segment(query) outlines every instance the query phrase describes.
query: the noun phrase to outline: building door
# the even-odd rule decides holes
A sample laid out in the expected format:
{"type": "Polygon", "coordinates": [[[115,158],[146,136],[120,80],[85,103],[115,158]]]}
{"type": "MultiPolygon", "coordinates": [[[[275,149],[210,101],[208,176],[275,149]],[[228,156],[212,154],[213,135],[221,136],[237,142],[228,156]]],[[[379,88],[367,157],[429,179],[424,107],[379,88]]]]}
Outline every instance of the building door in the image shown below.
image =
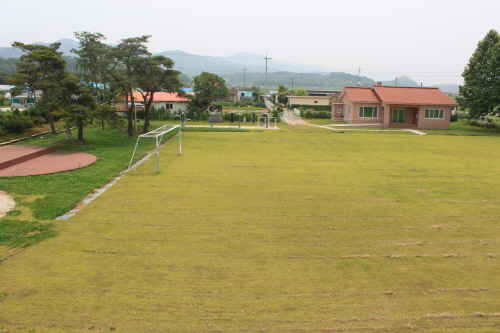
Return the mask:
{"type": "Polygon", "coordinates": [[[405,123],[406,115],[406,110],[403,108],[395,108],[391,109],[391,122],[396,123],[405,123]]]}

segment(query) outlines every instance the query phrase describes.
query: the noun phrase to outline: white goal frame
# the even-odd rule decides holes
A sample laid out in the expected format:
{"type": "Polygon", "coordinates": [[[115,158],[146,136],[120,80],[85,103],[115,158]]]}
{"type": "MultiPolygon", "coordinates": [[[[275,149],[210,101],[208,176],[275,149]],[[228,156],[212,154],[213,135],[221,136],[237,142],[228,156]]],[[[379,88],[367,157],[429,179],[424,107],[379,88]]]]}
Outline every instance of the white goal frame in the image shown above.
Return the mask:
{"type": "Polygon", "coordinates": [[[174,130],[178,128],[179,130],[179,155],[182,155],[182,129],[181,125],[164,125],[152,131],[138,136],[136,144],[129,165],[128,170],[132,169],[131,168],[133,159],[140,139],[143,138],[155,138],[156,144],[156,153],[155,151],[157,162],[157,169],[160,173],[160,144],[162,139],[165,134],[174,130]]]}

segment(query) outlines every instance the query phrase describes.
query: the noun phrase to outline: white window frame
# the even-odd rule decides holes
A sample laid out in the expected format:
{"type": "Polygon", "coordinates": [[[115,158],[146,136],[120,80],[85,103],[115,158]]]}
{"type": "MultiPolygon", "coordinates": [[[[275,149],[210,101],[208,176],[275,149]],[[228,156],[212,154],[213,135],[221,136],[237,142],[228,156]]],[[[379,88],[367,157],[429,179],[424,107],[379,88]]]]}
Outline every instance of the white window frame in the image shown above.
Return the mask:
{"type": "Polygon", "coordinates": [[[424,119],[444,119],[445,110],[443,109],[425,109],[424,112],[424,119]],[[437,114],[437,118],[436,116],[437,114]]]}
{"type": "Polygon", "coordinates": [[[378,107],[372,106],[360,106],[359,111],[359,118],[378,118],[378,107]],[[368,117],[364,116],[364,109],[366,108],[372,108],[372,116],[368,117]]]}

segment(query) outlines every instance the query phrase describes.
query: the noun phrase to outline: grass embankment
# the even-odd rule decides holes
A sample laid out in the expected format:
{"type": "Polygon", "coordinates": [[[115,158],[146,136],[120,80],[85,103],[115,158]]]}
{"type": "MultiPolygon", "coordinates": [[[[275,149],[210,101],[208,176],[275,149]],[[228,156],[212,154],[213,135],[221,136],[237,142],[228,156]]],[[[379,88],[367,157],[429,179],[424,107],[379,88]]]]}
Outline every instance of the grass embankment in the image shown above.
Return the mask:
{"type": "Polygon", "coordinates": [[[498,302],[500,282],[497,278],[500,238],[497,162],[500,157],[496,137],[388,135],[359,132],[341,133],[303,126],[285,127],[279,131],[233,133],[187,133],[183,138],[183,155],[178,157],[176,145],[167,145],[162,152],[162,173],[156,173],[155,161],[151,160],[132,172],[68,221],[61,222],[60,235],[36,245],[0,264],[0,331],[50,331],[113,330],[125,332],[152,331],[198,332],[203,331],[264,331],[268,332],[301,331],[488,332],[499,328],[498,302]]]}

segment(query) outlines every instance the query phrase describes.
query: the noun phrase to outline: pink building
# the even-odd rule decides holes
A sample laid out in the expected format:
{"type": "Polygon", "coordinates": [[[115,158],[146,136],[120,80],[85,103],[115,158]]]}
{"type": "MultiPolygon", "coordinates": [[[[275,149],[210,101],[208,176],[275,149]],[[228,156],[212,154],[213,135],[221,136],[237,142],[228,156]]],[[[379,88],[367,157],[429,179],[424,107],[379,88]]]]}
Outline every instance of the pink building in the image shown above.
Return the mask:
{"type": "Polygon", "coordinates": [[[416,127],[424,129],[447,129],[450,125],[451,110],[458,105],[438,88],[414,87],[383,86],[379,83],[369,88],[359,87],[345,87],[338,99],[332,106],[332,120],[342,120],[350,124],[373,124],[382,127],[416,127]]]}

